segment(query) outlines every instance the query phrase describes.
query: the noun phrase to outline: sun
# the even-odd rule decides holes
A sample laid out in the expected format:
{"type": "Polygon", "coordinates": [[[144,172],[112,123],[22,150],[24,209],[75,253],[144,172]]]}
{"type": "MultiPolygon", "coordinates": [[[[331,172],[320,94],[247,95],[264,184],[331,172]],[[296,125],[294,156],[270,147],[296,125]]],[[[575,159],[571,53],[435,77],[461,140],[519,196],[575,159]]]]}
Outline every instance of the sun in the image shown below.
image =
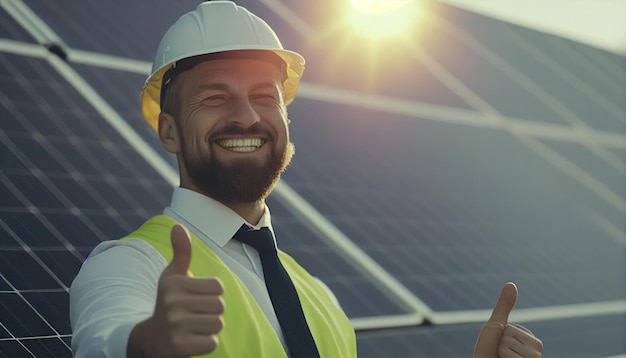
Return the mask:
{"type": "Polygon", "coordinates": [[[370,37],[374,38],[394,36],[408,31],[417,20],[419,10],[417,1],[413,0],[352,0],[350,8],[347,15],[349,22],[356,30],[360,31],[370,37]]]}
{"type": "Polygon", "coordinates": [[[329,16],[323,26],[319,27],[311,37],[309,44],[311,51],[323,51],[325,55],[324,60],[319,62],[318,82],[339,84],[343,81],[364,92],[370,92],[397,70],[388,64],[406,61],[416,61],[413,57],[419,49],[419,43],[428,37],[428,29],[435,20],[430,16],[432,12],[429,6],[433,2],[425,0],[333,0],[328,9],[329,16]],[[346,67],[346,62],[351,65],[346,67]]]}

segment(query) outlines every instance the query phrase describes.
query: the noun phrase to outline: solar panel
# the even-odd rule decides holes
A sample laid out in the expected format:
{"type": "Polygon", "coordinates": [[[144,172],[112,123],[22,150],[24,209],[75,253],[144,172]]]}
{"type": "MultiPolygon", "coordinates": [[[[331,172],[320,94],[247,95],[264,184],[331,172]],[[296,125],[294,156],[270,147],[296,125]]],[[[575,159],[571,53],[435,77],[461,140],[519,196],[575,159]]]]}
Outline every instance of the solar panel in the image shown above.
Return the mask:
{"type": "MultiPolygon", "coordinates": [[[[2,187],[13,199],[2,204],[2,266],[0,271],[8,286],[3,294],[5,303],[13,315],[3,315],[2,324],[14,338],[57,337],[68,354],[68,347],[62,343],[70,335],[67,290],[87,252],[100,241],[121,235],[136,226],[152,213],[156,213],[150,205],[164,206],[163,196],[159,196],[159,190],[172,190],[161,181],[149,180],[131,169],[138,155],[113,132],[104,133],[93,123],[97,117],[77,92],[62,79],[44,60],[2,54],[3,80],[11,84],[3,87],[2,97],[11,116],[4,118],[2,132],[2,187]],[[138,197],[144,198],[142,204],[138,204],[138,197]],[[13,316],[15,321],[3,319],[13,316]]],[[[54,343],[45,343],[45,347],[54,347],[54,343]]]]}
{"type": "Polygon", "coordinates": [[[92,0],[75,3],[65,0],[62,5],[45,2],[27,0],[23,2],[66,44],[73,49],[85,50],[134,59],[152,60],[161,36],[172,22],[201,2],[199,0],[179,2],[158,1],[149,12],[151,20],[147,21],[147,9],[144,3],[138,2],[123,2],[115,1],[103,3],[92,0]]]}
{"type": "MultiPolygon", "coordinates": [[[[439,4],[428,6],[429,20],[413,42],[392,42],[373,51],[363,43],[339,39],[338,33],[327,32],[337,20],[336,2],[239,2],[276,26],[285,46],[303,53],[309,62],[299,96],[290,107],[292,135],[298,149],[293,164],[283,176],[283,186],[268,199],[281,247],[329,285],[358,329],[359,356],[466,356],[504,281],[515,280],[520,288],[517,317],[544,340],[547,356],[579,357],[616,355],[625,352],[625,280],[624,183],[626,144],[624,114],[623,57],[439,4]]],[[[174,19],[200,2],[154,2],[149,22],[141,1],[60,3],[29,1],[2,3],[0,14],[0,357],[71,356],[67,290],[83,259],[97,243],[122,236],[167,205],[174,180],[163,173],[174,171],[148,163],[126,136],[136,132],[163,165],[175,167],[174,159],[163,151],[139,113],[138,96],[160,35],[174,19]],[[69,58],[67,65],[35,42],[56,42],[69,58]],[[127,124],[128,131],[113,128],[127,124]]]]}
{"type": "MultiPolygon", "coordinates": [[[[473,338],[480,329],[480,325],[474,324],[465,324],[461,325],[451,325],[401,328],[389,330],[363,332],[358,335],[359,357],[465,357],[473,350],[474,342],[473,338]]],[[[624,337],[626,333],[624,326],[625,315],[600,316],[536,322],[526,325],[539,337],[551,337],[549,344],[545,344],[543,356],[548,357],[569,357],[576,358],[621,356],[626,348],[624,337]],[[597,330],[597,327],[606,327],[607,329],[597,330]]]]}
{"type": "MultiPolygon", "coordinates": [[[[614,300],[623,298],[622,273],[615,269],[623,266],[623,245],[612,241],[599,227],[590,225],[582,205],[613,215],[605,217],[619,227],[621,218],[614,209],[605,210],[606,203],[587,195],[583,188],[505,133],[420,121],[369,111],[326,105],[324,109],[315,111],[318,118],[293,122],[295,143],[305,142],[297,155],[315,146],[315,141],[324,137],[324,148],[315,148],[308,157],[297,157],[301,164],[286,173],[286,180],[365,250],[406,281],[406,285],[436,310],[489,308],[499,288],[498,283],[511,279],[529,285],[532,302],[524,303],[530,298],[522,295],[520,304],[531,306],[593,301],[581,294],[602,281],[604,299],[614,300]],[[332,181],[322,180],[315,185],[305,179],[304,173],[316,173],[323,170],[335,177],[332,181]],[[575,258],[589,256],[591,247],[600,260],[581,261],[575,258]],[[316,155],[329,158],[333,152],[335,165],[317,160],[316,155]],[[429,300],[423,297],[430,292],[440,293],[429,300]],[[492,294],[483,296],[477,286],[492,294]],[[345,143],[352,143],[349,151],[343,150],[345,143]],[[544,276],[551,272],[554,284],[544,276]],[[496,193],[487,203],[483,198],[496,193]],[[573,205],[563,207],[564,201],[573,205]],[[324,111],[335,114],[326,116],[324,111]]],[[[609,167],[598,164],[597,174],[611,177],[611,189],[619,192],[620,173],[611,174],[609,167]]],[[[298,118],[301,102],[296,104],[291,117],[298,118]]]]}

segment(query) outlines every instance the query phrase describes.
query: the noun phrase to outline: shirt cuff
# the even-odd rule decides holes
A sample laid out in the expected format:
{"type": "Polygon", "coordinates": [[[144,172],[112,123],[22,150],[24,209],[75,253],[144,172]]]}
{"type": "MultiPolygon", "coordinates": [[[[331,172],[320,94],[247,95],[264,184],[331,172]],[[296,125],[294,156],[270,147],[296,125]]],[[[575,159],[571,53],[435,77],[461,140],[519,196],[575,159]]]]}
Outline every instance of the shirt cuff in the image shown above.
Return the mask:
{"type": "Polygon", "coordinates": [[[109,357],[127,357],[127,350],[128,342],[130,334],[135,326],[139,322],[134,322],[132,323],[125,323],[118,326],[115,330],[111,332],[109,339],[109,344],[105,345],[110,349],[106,356],[109,357]]]}

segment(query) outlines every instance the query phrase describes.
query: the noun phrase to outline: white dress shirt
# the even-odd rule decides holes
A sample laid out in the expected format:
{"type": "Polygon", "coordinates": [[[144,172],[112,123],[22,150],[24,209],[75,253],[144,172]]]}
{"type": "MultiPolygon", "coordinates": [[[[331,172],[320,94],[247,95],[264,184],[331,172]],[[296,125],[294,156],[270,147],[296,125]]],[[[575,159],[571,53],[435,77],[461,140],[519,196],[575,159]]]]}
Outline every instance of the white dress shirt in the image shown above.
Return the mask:
{"type": "MultiPolygon", "coordinates": [[[[92,252],[82,266],[70,289],[70,316],[73,333],[72,348],[75,358],[88,357],[125,357],[128,339],[134,325],[152,316],[156,301],[158,280],[167,263],[160,253],[149,244],[139,239],[103,241],[92,252]]],[[[187,189],[175,188],[170,206],[164,210],[164,214],[183,224],[217,254],[224,263],[241,279],[257,302],[285,346],[283,336],[264,282],[261,263],[256,250],[231,238],[244,223],[256,228],[268,227],[272,230],[270,213],[267,207],[258,225],[249,225],[237,214],[219,202],[187,189]]]]}

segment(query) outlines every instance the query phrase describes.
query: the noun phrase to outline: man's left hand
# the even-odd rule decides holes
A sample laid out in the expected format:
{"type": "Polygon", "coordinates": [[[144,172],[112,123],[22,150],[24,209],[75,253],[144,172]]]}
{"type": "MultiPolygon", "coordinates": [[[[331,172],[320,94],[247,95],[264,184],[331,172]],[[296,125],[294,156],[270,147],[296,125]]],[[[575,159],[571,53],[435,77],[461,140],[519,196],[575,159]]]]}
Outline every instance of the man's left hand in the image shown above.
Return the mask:
{"type": "Polygon", "coordinates": [[[529,331],[522,327],[508,323],[508,317],[515,304],[518,292],[514,283],[507,283],[503,288],[497,303],[492,312],[491,316],[480,332],[475,348],[473,358],[540,358],[543,347],[542,342],[529,331]]]}

